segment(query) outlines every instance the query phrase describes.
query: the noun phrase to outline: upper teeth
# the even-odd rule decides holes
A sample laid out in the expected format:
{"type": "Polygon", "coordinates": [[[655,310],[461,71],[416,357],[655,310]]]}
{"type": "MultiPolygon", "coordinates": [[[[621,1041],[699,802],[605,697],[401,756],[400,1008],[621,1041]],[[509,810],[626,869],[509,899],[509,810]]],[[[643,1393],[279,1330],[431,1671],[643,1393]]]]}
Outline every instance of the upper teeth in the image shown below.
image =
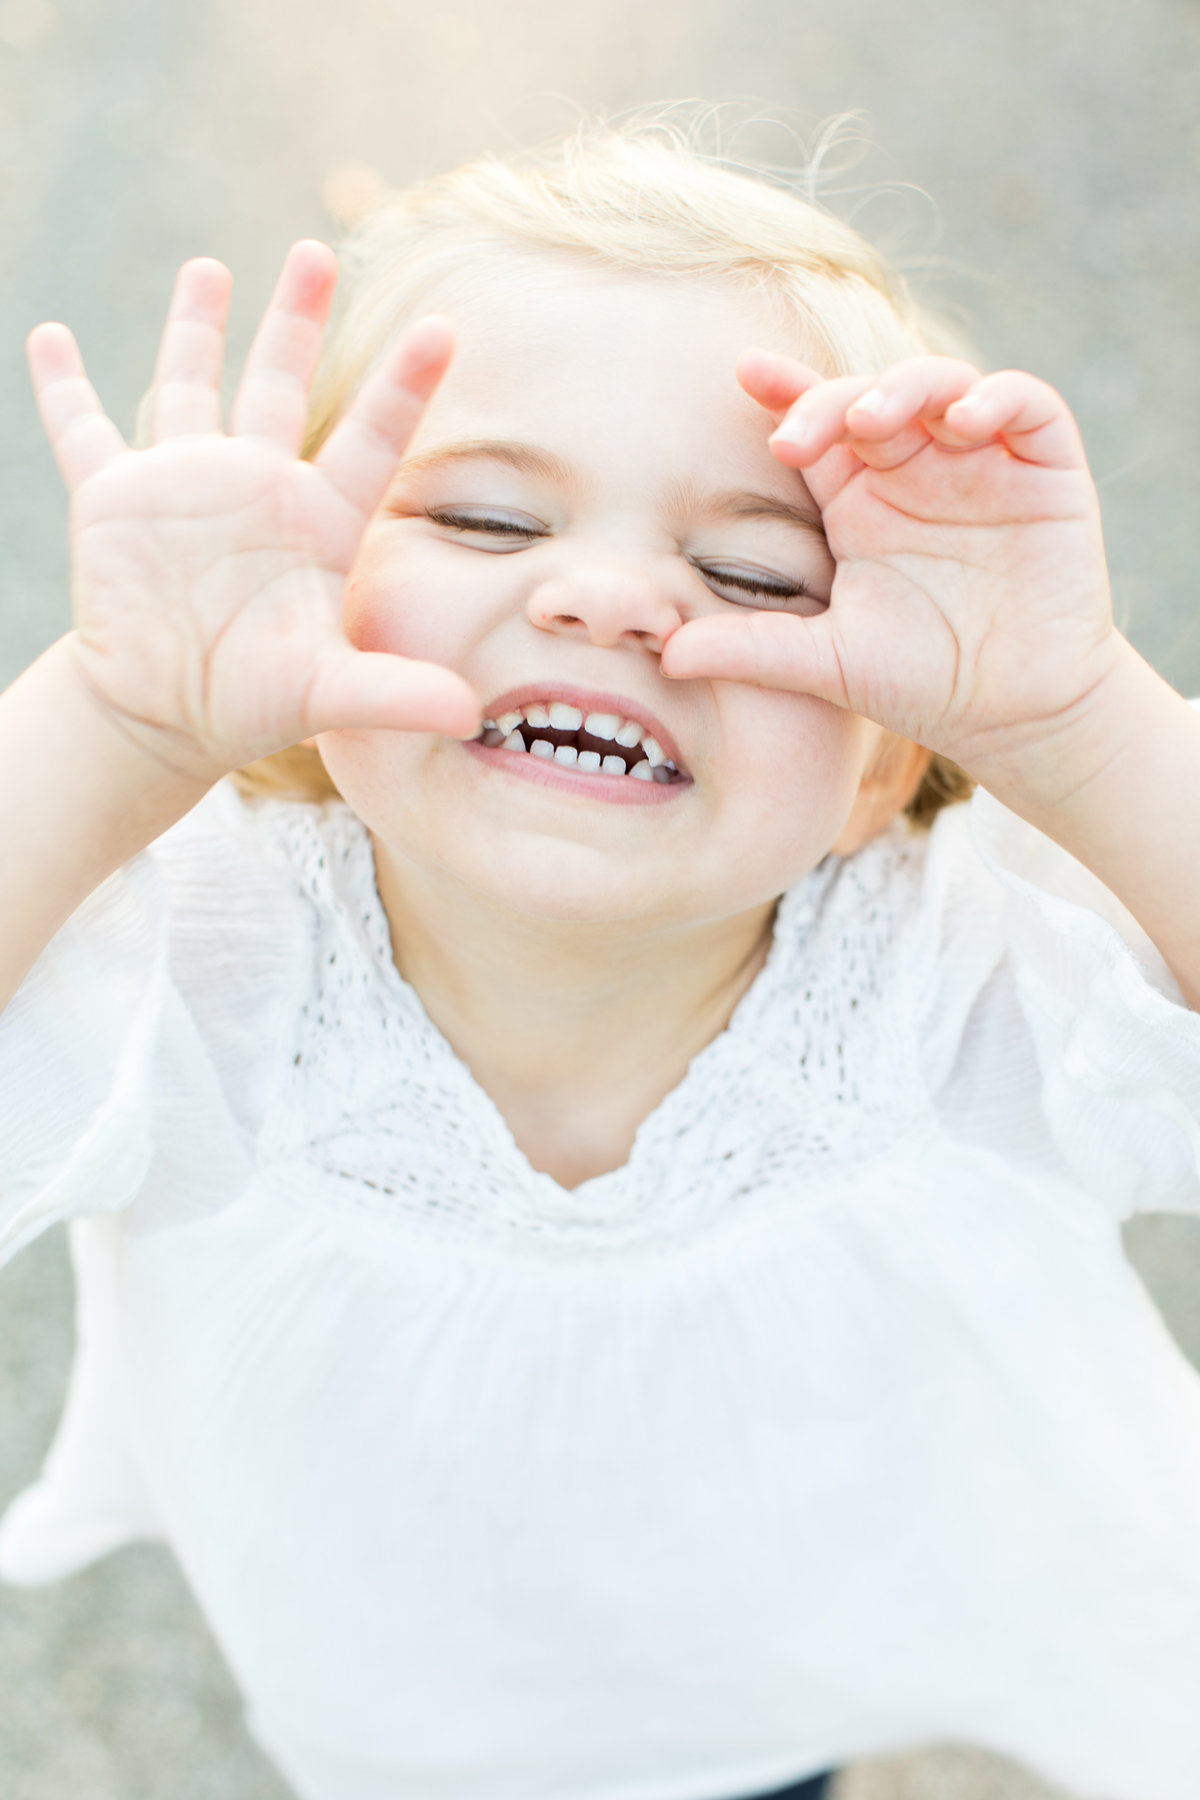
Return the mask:
{"type": "Polygon", "coordinates": [[[523,723],[536,728],[549,728],[564,731],[584,730],[593,737],[614,741],[622,747],[632,748],[642,744],[653,767],[667,761],[666,754],[652,736],[644,735],[645,728],[634,719],[624,720],[617,714],[591,713],[585,717],[580,709],[563,702],[553,701],[548,704],[532,703],[483,720],[483,730],[500,730],[507,737],[523,723]]]}
{"type": "Polygon", "coordinates": [[[615,739],[623,721],[618,715],[599,713],[588,714],[584,723],[586,731],[591,735],[606,740],[615,739]]]}

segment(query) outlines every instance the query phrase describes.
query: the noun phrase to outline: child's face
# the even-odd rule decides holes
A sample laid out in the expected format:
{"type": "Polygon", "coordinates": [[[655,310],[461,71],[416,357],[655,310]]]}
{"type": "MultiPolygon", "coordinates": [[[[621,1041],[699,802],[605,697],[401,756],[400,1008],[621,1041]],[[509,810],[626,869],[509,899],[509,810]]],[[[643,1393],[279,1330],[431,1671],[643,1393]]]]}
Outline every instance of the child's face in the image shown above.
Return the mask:
{"type": "Polygon", "coordinates": [[[451,309],[459,350],[366,537],[350,583],[347,629],[359,647],[431,660],[460,672],[479,693],[486,719],[503,718],[511,748],[378,730],[326,734],[320,748],[344,796],[395,858],[449,874],[513,910],[544,918],[676,922],[728,916],[772,900],[836,844],[877,740],[876,728],[822,701],[725,682],[671,682],[660,673],[660,647],[683,621],[736,606],[770,606],[810,615],[828,601],[833,565],[802,480],[768,453],[768,419],[735,383],[735,358],[751,344],[795,351],[764,304],[735,292],[678,281],[575,273],[549,264],[516,274],[500,270],[486,294],[451,309]],[[669,780],[613,771],[660,755],[678,766],[669,780]],[[545,744],[581,751],[582,763],[547,755],[545,744]],[[631,743],[630,721],[660,748],[631,743]],[[533,707],[573,707],[546,720],[533,707]]]}

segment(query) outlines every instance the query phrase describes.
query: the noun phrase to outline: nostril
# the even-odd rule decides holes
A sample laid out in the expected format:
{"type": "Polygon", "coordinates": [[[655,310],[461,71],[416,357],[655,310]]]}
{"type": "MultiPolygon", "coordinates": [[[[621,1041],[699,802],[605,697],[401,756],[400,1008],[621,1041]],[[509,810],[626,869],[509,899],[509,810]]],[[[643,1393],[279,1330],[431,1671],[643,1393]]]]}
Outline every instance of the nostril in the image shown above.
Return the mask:
{"type": "Polygon", "coordinates": [[[589,629],[585,620],[575,615],[559,613],[541,613],[534,616],[534,622],[544,629],[572,634],[582,632],[587,633],[589,629]]]}
{"type": "Polygon", "coordinates": [[[635,644],[657,655],[671,632],[680,623],[675,607],[652,583],[636,578],[626,571],[580,570],[569,580],[557,575],[542,583],[527,601],[527,617],[538,628],[570,635],[583,634],[598,645],[635,644]],[[567,611],[564,602],[582,608],[581,612],[567,611]]]}

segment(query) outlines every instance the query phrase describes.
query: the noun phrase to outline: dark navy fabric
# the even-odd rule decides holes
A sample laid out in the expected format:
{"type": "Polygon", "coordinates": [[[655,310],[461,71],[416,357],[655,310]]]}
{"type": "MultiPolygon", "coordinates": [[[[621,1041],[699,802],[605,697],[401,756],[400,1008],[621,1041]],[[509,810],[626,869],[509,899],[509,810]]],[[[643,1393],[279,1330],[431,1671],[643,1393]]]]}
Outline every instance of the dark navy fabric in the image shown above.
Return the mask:
{"type": "Polygon", "coordinates": [[[773,1790],[768,1794],[762,1794],[752,1797],[752,1800],[828,1800],[829,1786],[832,1780],[832,1774],[823,1774],[805,1780],[782,1789],[773,1790]]]}

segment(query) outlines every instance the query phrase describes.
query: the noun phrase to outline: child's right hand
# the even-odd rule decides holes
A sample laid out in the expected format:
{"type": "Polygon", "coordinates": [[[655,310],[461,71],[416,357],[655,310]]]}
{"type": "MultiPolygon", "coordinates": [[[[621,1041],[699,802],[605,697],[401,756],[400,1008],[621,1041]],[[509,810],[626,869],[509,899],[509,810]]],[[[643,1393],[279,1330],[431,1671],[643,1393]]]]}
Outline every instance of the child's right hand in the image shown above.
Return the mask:
{"type": "Polygon", "coordinates": [[[461,677],[433,665],[354,649],[341,627],[343,591],[361,536],[452,353],[450,329],[432,318],[410,329],[374,371],[312,463],[299,460],[308,396],[336,279],[336,261],[327,247],[307,241],[292,248],[248,358],[227,434],[221,431],[219,386],[231,276],[207,258],[187,263],[178,278],[155,372],[151,447],[130,450],[99,404],[69,330],[47,323],[31,333],[29,358],[41,416],[72,500],[74,656],[93,696],[128,738],[171,775],[202,783],[326,729],[377,727],[471,736],[480,727],[477,700],[461,677]]]}

